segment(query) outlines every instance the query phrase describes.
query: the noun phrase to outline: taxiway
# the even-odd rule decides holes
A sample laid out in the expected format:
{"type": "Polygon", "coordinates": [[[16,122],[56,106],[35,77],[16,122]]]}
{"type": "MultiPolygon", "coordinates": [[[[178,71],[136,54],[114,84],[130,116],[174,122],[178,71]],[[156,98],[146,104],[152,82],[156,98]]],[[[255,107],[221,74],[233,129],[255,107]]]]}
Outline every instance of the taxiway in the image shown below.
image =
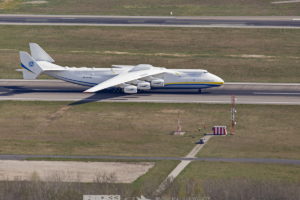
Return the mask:
{"type": "Polygon", "coordinates": [[[199,16],[195,17],[187,16],[119,16],[104,16],[82,15],[28,15],[6,14],[2,14],[0,17],[0,24],[23,25],[59,25],[94,26],[140,26],[163,27],[214,27],[237,28],[300,28],[300,16],[199,16]]]}

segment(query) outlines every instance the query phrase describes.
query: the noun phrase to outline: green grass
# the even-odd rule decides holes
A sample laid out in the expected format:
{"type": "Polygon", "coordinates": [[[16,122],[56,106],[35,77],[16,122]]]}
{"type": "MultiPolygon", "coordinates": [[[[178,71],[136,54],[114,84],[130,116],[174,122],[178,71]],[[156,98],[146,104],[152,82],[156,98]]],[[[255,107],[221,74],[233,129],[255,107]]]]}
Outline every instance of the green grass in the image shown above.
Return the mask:
{"type": "MultiPolygon", "coordinates": [[[[230,106],[224,105],[178,104],[132,103],[91,103],[74,106],[69,106],[63,102],[25,102],[1,101],[0,106],[0,154],[48,154],[71,155],[112,155],[135,156],[184,156],[194,147],[195,143],[204,132],[210,132],[213,124],[230,125],[230,106]],[[183,129],[188,132],[185,136],[181,137],[169,135],[176,127],[178,111],[180,113],[183,129]],[[203,132],[197,131],[200,126],[203,132]]],[[[299,124],[296,120],[300,118],[299,106],[274,106],[252,105],[238,105],[238,124],[235,136],[221,137],[212,138],[198,156],[207,157],[246,157],[299,159],[299,124]]]]}
{"type": "Polygon", "coordinates": [[[132,183],[131,187],[139,193],[145,194],[152,194],[158,187],[172,170],[178,165],[179,161],[157,161],[154,167],[149,170],[146,174],[140,177],[134,182],[132,183]]]}
{"type": "Polygon", "coordinates": [[[238,163],[214,162],[192,162],[183,172],[183,173],[179,175],[178,180],[179,182],[188,180],[189,179],[194,179],[202,181],[210,180],[215,179],[244,179],[260,181],[279,181],[292,182],[299,183],[300,177],[300,166],[296,165],[264,164],[238,163]]]}
{"type": "Polygon", "coordinates": [[[299,134],[296,134],[300,127],[299,123],[297,121],[300,111],[298,106],[268,106],[238,105],[238,115],[236,135],[227,137],[214,137],[204,149],[200,152],[198,156],[205,157],[226,157],[230,158],[237,157],[243,157],[248,158],[255,157],[270,158],[268,157],[279,158],[300,159],[299,150],[300,152],[299,134]]]}
{"type": "Polygon", "coordinates": [[[109,67],[114,64],[138,64],[145,63],[170,68],[182,68],[205,69],[221,77],[226,81],[273,82],[299,82],[300,65],[300,30],[266,29],[215,29],[177,28],[142,28],[108,27],[62,27],[40,26],[1,26],[0,33],[0,78],[21,78],[21,74],[15,71],[19,64],[18,51],[23,50],[28,51],[28,42],[37,42],[55,59],[57,64],[72,66],[109,67]]]}
{"type": "MultiPolygon", "coordinates": [[[[39,154],[84,155],[164,156],[182,156],[191,150],[195,142],[205,132],[209,132],[211,126],[218,124],[230,125],[230,105],[172,104],[138,103],[91,103],[68,107],[66,102],[26,102],[0,101],[0,154],[39,154]],[[168,134],[175,129],[178,111],[180,112],[183,128],[188,134],[182,137],[172,136],[168,134]],[[199,127],[203,128],[201,134],[197,131],[199,127]]],[[[238,119],[237,134],[233,136],[221,137],[213,137],[199,154],[203,157],[243,157],[299,159],[299,124],[297,120],[300,116],[300,106],[274,106],[252,105],[238,105],[238,119]]],[[[295,165],[262,164],[242,163],[209,162],[194,161],[179,176],[176,183],[164,194],[168,195],[178,190],[180,194],[188,194],[189,188],[193,188],[193,194],[203,194],[203,185],[212,180],[250,180],[269,183],[278,182],[288,189],[292,185],[299,185],[299,166],[295,165]]],[[[179,161],[155,161],[155,166],[149,172],[138,179],[133,184],[125,186],[135,196],[151,194],[177,164],[179,161]]],[[[94,161],[112,161],[110,160],[90,160],[94,161]]]]}
{"type": "Polygon", "coordinates": [[[196,0],[191,0],[187,1],[183,0],[166,0],[162,1],[156,0],[124,0],[120,1],[104,0],[87,0],[83,2],[79,0],[48,0],[48,4],[24,4],[24,2],[28,2],[31,0],[10,0],[9,2],[0,4],[0,13],[12,13],[45,14],[86,14],[109,15],[159,15],[168,16],[172,10],[174,16],[210,16],[214,15],[221,16],[253,16],[258,15],[262,16],[271,15],[298,15],[300,7],[298,3],[290,4],[281,4],[275,5],[270,3],[276,0],[246,0],[242,1],[238,0],[230,0],[226,1],[218,0],[204,0],[200,1],[196,0]]]}
{"type": "Polygon", "coordinates": [[[245,163],[206,162],[192,162],[177,178],[174,184],[164,193],[167,196],[176,194],[183,197],[190,195],[190,193],[199,194],[202,196],[209,196],[214,199],[273,199],[277,198],[282,199],[298,199],[297,195],[299,190],[300,181],[300,167],[296,165],[257,164],[245,163]]]}

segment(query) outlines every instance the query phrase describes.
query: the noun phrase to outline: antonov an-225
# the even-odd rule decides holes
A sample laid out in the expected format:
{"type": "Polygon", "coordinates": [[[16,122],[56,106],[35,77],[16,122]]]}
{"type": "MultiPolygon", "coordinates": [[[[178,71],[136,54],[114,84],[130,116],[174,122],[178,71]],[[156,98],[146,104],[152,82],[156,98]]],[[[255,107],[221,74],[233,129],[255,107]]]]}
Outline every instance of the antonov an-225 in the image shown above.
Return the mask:
{"type": "Polygon", "coordinates": [[[131,94],[136,93],[140,90],[147,90],[159,88],[182,89],[198,89],[201,93],[201,89],[221,86],[225,82],[219,77],[210,73],[206,70],[196,69],[168,69],[160,67],[155,67],[148,64],[141,64],[133,66],[129,65],[114,65],[110,68],[89,68],[83,67],[79,68],[71,67],[65,67],[54,64],[54,60],[36,43],[29,43],[31,55],[26,52],[21,51],[20,54],[21,65],[23,69],[17,70],[23,72],[23,79],[36,79],[41,74],[45,74],[58,79],[76,84],[87,86],[91,87],[83,92],[96,92],[110,88],[120,88],[124,91],[122,92],[131,94]]]}

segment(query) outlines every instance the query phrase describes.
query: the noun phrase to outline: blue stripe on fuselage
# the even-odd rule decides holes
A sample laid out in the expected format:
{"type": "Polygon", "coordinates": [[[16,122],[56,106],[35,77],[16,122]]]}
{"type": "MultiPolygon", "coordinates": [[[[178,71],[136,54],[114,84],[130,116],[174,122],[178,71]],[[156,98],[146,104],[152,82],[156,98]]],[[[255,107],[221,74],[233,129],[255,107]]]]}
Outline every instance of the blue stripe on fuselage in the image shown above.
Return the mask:
{"type": "Polygon", "coordinates": [[[57,75],[52,75],[55,77],[59,79],[61,79],[65,81],[81,85],[88,86],[94,86],[98,84],[99,83],[94,83],[82,81],[71,79],[57,75]]]}

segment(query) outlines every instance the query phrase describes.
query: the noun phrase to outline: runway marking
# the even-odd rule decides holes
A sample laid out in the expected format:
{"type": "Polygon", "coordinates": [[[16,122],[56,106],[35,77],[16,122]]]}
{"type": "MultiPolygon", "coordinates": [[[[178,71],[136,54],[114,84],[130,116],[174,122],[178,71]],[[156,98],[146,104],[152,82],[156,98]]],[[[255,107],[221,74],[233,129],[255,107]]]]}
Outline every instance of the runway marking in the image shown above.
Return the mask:
{"type": "Polygon", "coordinates": [[[54,79],[38,79],[34,80],[18,79],[0,79],[0,82],[56,82],[67,83],[65,82],[60,80],[54,79]]]}
{"type": "Polygon", "coordinates": [[[264,83],[248,82],[225,82],[224,85],[253,85],[268,86],[300,86],[300,83],[264,83]]]}
{"type": "Polygon", "coordinates": [[[282,93],[276,92],[278,93],[274,92],[254,92],[254,94],[261,95],[300,95],[300,93],[282,93]]]}
{"type": "Polygon", "coordinates": [[[234,28],[234,29],[239,28],[243,28],[266,29],[300,29],[300,26],[267,26],[269,25],[261,26],[250,25],[244,26],[232,25],[228,26],[208,25],[173,25],[169,24],[165,25],[155,24],[102,24],[72,23],[49,23],[43,22],[45,23],[40,22],[32,23],[26,23],[6,22],[0,22],[0,25],[4,25],[23,26],[86,26],[95,27],[99,26],[110,27],[167,27],[171,28],[175,27],[188,28],[234,28]]]}
{"type": "Polygon", "coordinates": [[[300,0],[289,0],[285,1],[279,1],[271,2],[271,4],[281,4],[294,3],[300,3],[300,0]]]}

